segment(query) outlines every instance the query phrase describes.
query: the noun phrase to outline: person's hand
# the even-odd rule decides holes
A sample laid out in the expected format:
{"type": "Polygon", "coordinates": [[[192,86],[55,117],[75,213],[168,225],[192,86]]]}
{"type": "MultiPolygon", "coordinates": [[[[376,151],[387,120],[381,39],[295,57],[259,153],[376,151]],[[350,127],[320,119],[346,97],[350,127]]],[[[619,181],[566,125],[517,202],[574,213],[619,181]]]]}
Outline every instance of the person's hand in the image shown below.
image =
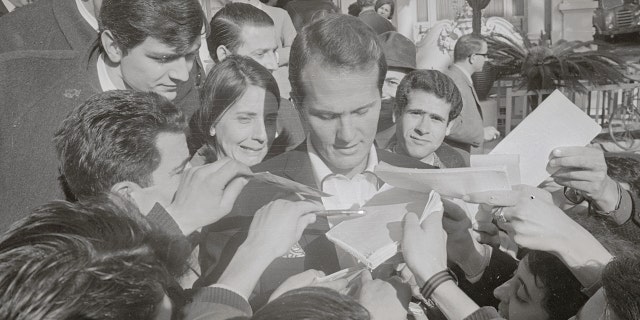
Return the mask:
{"type": "Polygon", "coordinates": [[[409,286],[405,284],[397,277],[391,278],[389,282],[378,279],[373,280],[370,272],[366,271],[361,274],[361,285],[357,299],[363,307],[365,307],[369,312],[372,320],[405,320],[407,316],[407,310],[411,294],[409,286]]]}
{"type": "Polygon", "coordinates": [[[443,212],[435,212],[430,215],[420,224],[418,217],[415,213],[409,212],[404,216],[404,230],[402,242],[402,249],[403,255],[407,264],[417,278],[420,285],[432,277],[436,273],[447,269],[446,234],[442,227],[443,212]]]}
{"type": "Polygon", "coordinates": [[[259,248],[270,256],[274,258],[281,256],[287,253],[292,246],[298,241],[306,227],[315,221],[316,217],[312,212],[323,210],[322,204],[308,200],[298,201],[292,201],[280,199],[268,203],[257,211],[250,226],[248,237],[245,242],[259,248]]]}
{"type": "Polygon", "coordinates": [[[491,221],[494,215],[502,214],[506,220],[497,219],[499,227],[507,232],[512,239],[520,246],[530,249],[554,252],[573,237],[575,232],[587,232],[552,203],[550,194],[543,190],[529,186],[521,185],[513,187],[515,190],[488,191],[469,194],[464,197],[464,201],[481,204],[477,217],[478,221],[491,221]]]}
{"type": "Polygon", "coordinates": [[[607,166],[603,151],[599,149],[591,147],[561,147],[553,150],[550,156],[548,167],[552,170],[556,170],[551,176],[557,184],[577,190],[582,193],[585,197],[594,201],[601,210],[606,211],[613,211],[618,203],[619,197],[617,183],[607,175],[607,166]]]}
{"type": "Polygon", "coordinates": [[[487,126],[489,127],[484,127],[484,141],[491,141],[496,139],[500,137],[500,133],[496,128],[492,126],[487,126]]]}
{"type": "Polygon", "coordinates": [[[332,281],[319,281],[319,279],[325,276],[324,272],[312,269],[310,269],[290,277],[281,284],[272,294],[269,299],[269,302],[277,298],[283,294],[289,291],[304,287],[312,286],[329,288],[342,293],[346,288],[349,282],[345,279],[339,279],[332,281]]]}
{"type": "Polygon", "coordinates": [[[253,174],[251,170],[245,165],[237,161],[225,158],[210,164],[186,169],[182,175],[180,182],[172,202],[169,206],[165,208],[179,226],[183,233],[187,235],[200,228],[213,223],[217,221],[229,213],[233,207],[236,199],[248,181],[247,177],[253,174]]]}

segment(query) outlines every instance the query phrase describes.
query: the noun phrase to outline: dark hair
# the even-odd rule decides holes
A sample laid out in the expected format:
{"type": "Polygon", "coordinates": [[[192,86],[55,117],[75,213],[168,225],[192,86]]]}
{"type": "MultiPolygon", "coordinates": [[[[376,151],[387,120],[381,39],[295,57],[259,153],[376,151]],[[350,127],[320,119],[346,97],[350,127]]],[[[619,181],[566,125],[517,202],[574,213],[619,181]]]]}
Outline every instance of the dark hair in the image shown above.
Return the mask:
{"type": "Polygon", "coordinates": [[[294,319],[317,320],[366,320],[370,319],[369,312],[353,298],[339,293],[331,289],[320,287],[305,287],[298,289],[289,291],[258,310],[251,319],[254,320],[285,320],[294,319]]]}
{"type": "Polygon", "coordinates": [[[211,69],[200,92],[201,101],[199,109],[195,111],[189,123],[190,130],[189,147],[192,153],[205,144],[213,146],[216,141],[209,134],[211,126],[215,124],[228,108],[234,105],[244,94],[249,86],[259,86],[275,96],[279,107],[279,100],[280,94],[277,83],[270,71],[249,57],[231,55],[211,69]]]}
{"type": "Polygon", "coordinates": [[[359,15],[362,9],[362,7],[357,3],[359,2],[355,2],[348,6],[348,14],[356,17],[359,15]]]}
{"type": "Polygon", "coordinates": [[[181,266],[183,271],[186,258],[179,250],[165,255],[160,251],[171,242],[169,238],[147,222],[137,211],[133,205],[115,198],[104,199],[75,203],[59,201],[42,206],[12,227],[0,240],[0,319],[115,319],[154,319],[157,304],[164,298],[166,288],[176,284],[167,265],[181,266]],[[165,259],[177,260],[172,263],[165,259]]]}
{"type": "Polygon", "coordinates": [[[161,160],[156,144],[156,139],[160,133],[183,133],[187,126],[182,113],[167,99],[155,93],[138,92],[127,90],[114,90],[94,95],[70,112],[54,136],[54,140],[61,166],[61,172],[71,192],[78,198],[97,195],[109,191],[114,184],[124,181],[131,181],[145,187],[150,185],[152,172],[157,168],[161,160]]]}
{"type": "Polygon", "coordinates": [[[375,2],[375,0],[358,0],[356,1],[360,6],[362,8],[372,6],[374,6],[375,2]]]}
{"type": "Polygon", "coordinates": [[[290,53],[289,70],[289,77],[292,88],[291,96],[299,108],[305,97],[302,72],[305,66],[311,61],[319,63],[328,68],[352,72],[365,71],[377,65],[378,69],[378,88],[381,92],[387,69],[387,65],[382,46],[373,30],[359,19],[352,16],[339,14],[330,14],[305,26],[297,36],[292,45],[290,53]]]}
{"type": "Polygon", "coordinates": [[[612,312],[619,318],[623,320],[633,320],[640,319],[640,253],[636,250],[614,258],[605,268],[602,275],[602,283],[607,304],[612,312]]]}
{"type": "Polygon", "coordinates": [[[232,3],[226,5],[214,15],[210,23],[210,33],[207,38],[207,44],[212,58],[216,63],[219,62],[216,51],[218,47],[222,45],[232,52],[236,52],[237,48],[242,45],[241,33],[244,26],[265,27],[274,27],[274,22],[266,13],[250,4],[242,3],[232,3]]]}
{"type": "Polygon", "coordinates": [[[450,77],[439,71],[435,70],[416,70],[407,74],[402,80],[398,86],[396,96],[396,110],[398,114],[401,114],[409,103],[408,98],[409,93],[414,90],[421,90],[434,95],[450,104],[449,122],[458,117],[462,109],[462,97],[455,83],[450,77]]]}
{"type": "Polygon", "coordinates": [[[395,7],[395,3],[394,0],[377,0],[374,7],[375,11],[377,12],[378,9],[382,6],[386,4],[390,5],[390,14],[389,18],[391,18],[393,16],[395,7]]]}
{"type": "Polygon", "coordinates": [[[203,26],[207,20],[198,0],[104,0],[100,12],[100,31],[109,30],[113,35],[115,41],[124,53],[138,45],[150,37],[158,40],[164,44],[175,49],[177,54],[185,54],[201,36],[203,26]]]}
{"type": "Polygon", "coordinates": [[[549,320],[565,320],[575,315],[582,306],[589,298],[581,292],[582,285],[575,277],[570,270],[559,258],[548,252],[533,250],[527,251],[528,263],[528,267],[536,281],[536,285],[540,282],[544,287],[545,295],[542,304],[549,316],[549,320]]]}
{"type": "Polygon", "coordinates": [[[479,53],[482,49],[482,45],[486,41],[480,36],[472,34],[468,34],[460,37],[456,43],[454,49],[454,62],[458,62],[464,60],[468,58],[475,53],[479,53]]]}
{"type": "Polygon", "coordinates": [[[628,183],[633,188],[636,190],[640,190],[640,161],[636,158],[629,156],[606,156],[605,160],[607,164],[607,174],[617,181],[628,183]]]}

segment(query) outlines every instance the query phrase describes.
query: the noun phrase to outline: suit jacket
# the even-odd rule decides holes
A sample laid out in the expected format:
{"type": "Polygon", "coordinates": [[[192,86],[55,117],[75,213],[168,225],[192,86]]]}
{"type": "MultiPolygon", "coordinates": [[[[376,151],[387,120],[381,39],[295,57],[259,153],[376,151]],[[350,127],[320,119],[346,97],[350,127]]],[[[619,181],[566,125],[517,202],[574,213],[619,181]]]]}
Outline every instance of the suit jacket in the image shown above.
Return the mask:
{"type": "Polygon", "coordinates": [[[339,13],[340,11],[332,1],[328,0],[295,0],[287,3],[284,7],[290,16],[297,31],[298,32],[307,24],[311,22],[317,12],[324,11],[331,13],[339,13]]]}
{"type": "Polygon", "coordinates": [[[98,34],[79,13],[75,0],[49,0],[45,1],[38,1],[34,3],[20,8],[0,18],[0,53],[19,50],[82,50],[98,38],[98,34]]]}
{"type": "MultiPolygon", "coordinates": [[[[224,218],[203,230],[203,241],[200,248],[203,277],[196,285],[207,285],[215,282],[224,270],[239,246],[247,236],[248,228],[256,211],[261,207],[271,201],[282,197],[282,191],[260,182],[250,181],[238,197],[231,213],[224,218]]],[[[316,269],[321,270],[328,274],[340,270],[334,245],[324,235],[329,229],[326,218],[318,217],[317,221],[305,230],[298,243],[306,255],[293,258],[277,258],[264,273],[254,292],[258,294],[258,300],[254,300],[254,308],[262,303],[261,297],[268,298],[269,294],[288,277],[309,269],[316,269]]],[[[305,142],[294,149],[252,167],[252,172],[259,172],[268,171],[272,173],[317,188],[305,142]]],[[[377,149],[378,160],[397,166],[415,168],[434,168],[415,159],[377,149]]]]}
{"type": "Polygon", "coordinates": [[[461,149],[470,153],[471,146],[478,147],[484,142],[484,129],[479,99],[471,82],[463,72],[454,64],[449,67],[446,73],[455,83],[461,94],[463,102],[463,107],[459,116],[453,120],[452,130],[445,140],[452,147],[461,149]]]}
{"type": "Polygon", "coordinates": [[[389,20],[384,18],[377,13],[373,10],[367,10],[361,12],[358,17],[360,19],[371,28],[379,35],[385,32],[392,31],[396,31],[396,29],[393,25],[389,20]]]}
{"type": "Polygon", "coordinates": [[[0,2],[0,17],[7,14],[8,13],[9,13],[8,9],[7,8],[3,2],[0,2]]]}
{"type": "MultiPolygon", "coordinates": [[[[59,174],[57,157],[52,140],[55,132],[68,113],[91,96],[102,91],[98,78],[96,64],[98,53],[97,46],[92,45],[83,52],[65,50],[61,51],[15,51],[0,55],[0,137],[0,201],[3,205],[3,210],[0,216],[0,231],[6,230],[10,224],[27,215],[31,209],[48,201],[66,198],[58,180],[59,174]]],[[[179,85],[178,95],[174,102],[188,117],[198,105],[198,95],[192,81],[179,85]]]]}

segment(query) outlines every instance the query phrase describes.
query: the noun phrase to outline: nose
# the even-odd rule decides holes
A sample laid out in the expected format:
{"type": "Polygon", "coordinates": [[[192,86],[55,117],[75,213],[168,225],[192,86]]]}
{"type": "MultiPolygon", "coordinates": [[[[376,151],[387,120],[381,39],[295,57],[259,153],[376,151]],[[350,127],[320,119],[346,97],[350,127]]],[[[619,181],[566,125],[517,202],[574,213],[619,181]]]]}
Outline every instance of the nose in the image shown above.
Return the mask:
{"type": "Polygon", "coordinates": [[[256,121],[253,129],[252,139],[257,141],[262,144],[267,140],[267,136],[266,129],[264,122],[258,121],[256,121]]]}
{"type": "Polygon", "coordinates": [[[189,59],[182,57],[175,61],[171,68],[169,72],[169,77],[174,80],[177,80],[182,82],[186,82],[189,78],[190,71],[193,66],[193,59],[189,59]]]}
{"type": "Polygon", "coordinates": [[[271,52],[266,54],[265,53],[264,64],[265,68],[272,72],[278,69],[278,60],[277,53],[275,52],[271,52]]]}
{"type": "Polygon", "coordinates": [[[509,280],[501,285],[495,289],[493,293],[496,298],[502,302],[504,302],[508,303],[509,300],[511,287],[512,287],[513,279],[509,279],[509,280]]]}
{"type": "Polygon", "coordinates": [[[420,122],[416,128],[415,127],[415,132],[420,135],[424,135],[430,133],[430,126],[431,128],[430,122],[428,118],[428,116],[423,116],[420,122]]]}
{"type": "Polygon", "coordinates": [[[352,120],[350,115],[346,115],[341,117],[338,124],[337,133],[337,143],[346,145],[354,139],[355,135],[355,130],[353,129],[353,125],[352,120]]]}

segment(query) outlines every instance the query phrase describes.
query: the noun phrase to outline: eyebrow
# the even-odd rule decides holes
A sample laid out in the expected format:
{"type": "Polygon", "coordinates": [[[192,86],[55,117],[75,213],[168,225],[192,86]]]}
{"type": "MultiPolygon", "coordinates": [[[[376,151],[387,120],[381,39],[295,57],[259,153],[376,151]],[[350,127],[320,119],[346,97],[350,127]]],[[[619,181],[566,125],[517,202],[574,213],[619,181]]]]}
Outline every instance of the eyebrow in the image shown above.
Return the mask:
{"type": "Polygon", "coordinates": [[[257,115],[257,113],[252,111],[239,111],[234,114],[238,115],[255,116],[257,115]]]}

